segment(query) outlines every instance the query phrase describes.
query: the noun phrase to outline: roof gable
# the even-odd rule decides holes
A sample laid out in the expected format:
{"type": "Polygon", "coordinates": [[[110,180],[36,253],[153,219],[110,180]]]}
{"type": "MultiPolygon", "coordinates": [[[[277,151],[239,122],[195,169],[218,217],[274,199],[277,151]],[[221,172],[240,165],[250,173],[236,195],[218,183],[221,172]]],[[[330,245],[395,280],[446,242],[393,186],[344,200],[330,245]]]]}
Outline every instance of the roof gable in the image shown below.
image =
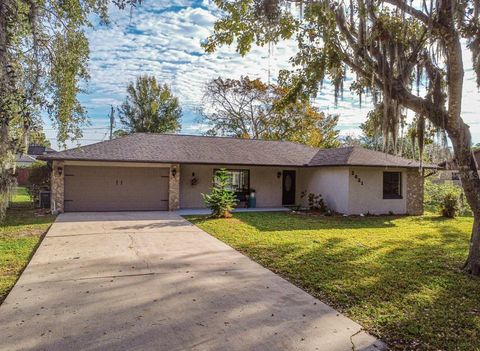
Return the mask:
{"type": "MultiPolygon", "coordinates": [[[[319,149],[316,155],[311,160],[309,163],[310,166],[337,166],[341,165],[358,166],[400,167],[415,168],[421,167],[418,161],[392,155],[386,153],[363,148],[356,146],[333,149],[319,149]]],[[[430,165],[423,165],[427,168],[436,168],[436,166],[430,165]]]]}

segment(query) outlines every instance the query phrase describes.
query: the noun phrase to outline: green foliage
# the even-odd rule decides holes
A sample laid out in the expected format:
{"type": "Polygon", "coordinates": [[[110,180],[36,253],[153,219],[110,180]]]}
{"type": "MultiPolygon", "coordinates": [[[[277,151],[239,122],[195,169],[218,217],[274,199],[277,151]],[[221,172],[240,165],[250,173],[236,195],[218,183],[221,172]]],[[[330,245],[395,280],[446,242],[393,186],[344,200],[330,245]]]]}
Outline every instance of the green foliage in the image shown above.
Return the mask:
{"type": "Polygon", "coordinates": [[[78,139],[82,134],[82,126],[86,124],[86,112],[78,100],[77,95],[82,91],[81,84],[89,78],[87,67],[89,52],[88,42],[84,30],[91,25],[93,20],[99,18],[101,23],[106,23],[109,0],[71,0],[67,1],[37,0],[22,1],[14,0],[0,0],[0,93],[0,170],[0,219],[3,217],[14,181],[14,164],[12,160],[17,152],[25,149],[29,139],[47,145],[47,140],[40,133],[42,122],[42,113],[47,113],[57,131],[57,137],[59,144],[65,145],[67,140],[78,139]]]}
{"type": "Polygon", "coordinates": [[[119,130],[115,130],[113,133],[113,138],[120,138],[128,135],[129,133],[127,131],[120,129],[119,130]]]}
{"type": "MultiPolygon", "coordinates": [[[[290,59],[292,70],[281,72],[279,79],[280,85],[288,89],[287,97],[291,100],[313,98],[318,94],[324,81],[330,81],[334,88],[336,101],[343,91],[348,72],[353,81],[349,86],[359,97],[360,103],[364,94],[372,95],[374,103],[382,105],[382,111],[376,124],[382,132],[384,149],[388,149],[390,143],[396,151],[407,108],[416,114],[416,141],[421,159],[429,121],[441,139],[450,138],[457,162],[462,171],[477,172],[471,152],[471,132],[462,117],[462,95],[465,69],[462,46],[465,42],[472,55],[472,72],[477,76],[476,84],[480,87],[480,6],[478,0],[453,1],[426,0],[420,3],[401,0],[359,1],[336,1],[320,0],[316,1],[236,0],[213,0],[221,10],[212,35],[203,44],[208,53],[214,51],[221,45],[234,45],[243,56],[255,45],[273,44],[286,39],[295,39],[298,49],[290,59]]],[[[474,228],[465,271],[480,276],[480,232],[474,228]]],[[[480,214],[480,186],[477,177],[463,177],[463,186],[468,192],[466,197],[476,216],[480,214]]]]}
{"type": "Polygon", "coordinates": [[[211,126],[208,135],[232,135],[243,138],[247,138],[271,140],[284,140],[296,142],[315,147],[335,147],[339,146],[337,125],[339,116],[326,115],[313,106],[309,102],[298,99],[292,100],[286,98],[288,91],[278,85],[266,84],[258,79],[253,80],[247,77],[242,77],[238,80],[234,79],[223,79],[219,77],[207,83],[204,98],[204,104],[202,112],[205,122],[211,126]]]}
{"type": "Polygon", "coordinates": [[[306,192],[308,191],[302,191],[301,194],[301,199],[307,198],[308,210],[310,211],[314,211],[322,213],[325,213],[330,212],[321,194],[309,193],[306,192]]]}
{"type": "MultiPolygon", "coordinates": [[[[474,58],[473,62],[474,70],[480,83],[480,24],[478,20],[479,6],[476,1],[465,1],[460,4],[429,1],[419,8],[401,1],[374,2],[354,1],[346,2],[324,1],[215,0],[222,14],[214,27],[214,33],[202,44],[207,52],[212,52],[222,45],[234,45],[239,53],[245,55],[255,45],[261,46],[289,39],[296,40],[298,48],[297,53],[289,59],[294,69],[279,73],[279,84],[288,89],[288,97],[293,100],[300,97],[303,101],[318,94],[324,81],[330,81],[335,89],[335,101],[343,93],[347,72],[353,71],[354,80],[350,85],[352,91],[359,95],[360,103],[364,94],[370,93],[375,105],[382,108],[375,122],[375,127],[383,136],[384,145],[392,144],[396,150],[399,134],[405,121],[405,110],[410,109],[419,115],[417,139],[420,152],[423,146],[424,132],[428,127],[424,122],[428,119],[437,130],[443,129],[448,118],[446,100],[451,84],[458,84],[451,79],[445,80],[449,64],[459,65],[453,53],[459,53],[460,40],[466,39],[474,58]],[[427,94],[420,94],[420,84],[421,80],[427,80],[427,94]],[[444,26],[447,21],[453,25],[444,26]]],[[[463,67],[457,67],[458,72],[463,72],[463,67]]]]}
{"type": "MultiPolygon", "coordinates": [[[[181,122],[182,112],[178,98],[173,95],[169,87],[165,84],[159,85],[154,76],[139,76],[134,84],[132,81],[127,88],[127,97],[125,101],[119,109],[120,119],[125,128],[127,133],[141,132],[162,133],[173,133],[178,132],[181,128],[181,122]]],[[[117,130],[116,134],[120,133],[117,130]]]]}
{"type": "Polygon", "coordinates": [[[29,195],[31,199],[34,204],[38,204],[40,191],[50,190],[51,172],[48,166],[45,162],[39,161],[35,161],[29,168],[29,173],[27,190],[29,195]]]}
{"type": "Polygon", "coordinates": [[[450,218],[454,218],[459,208],[459,200],[458,196],[454,193],[452,192],[448,192],[443,198],[443,199],[441,207],[442,216],[450,218]]]}
{"type": "Polygon", "coordinates": [[[426,211],[437,213],[447,217],[454,217],[456,213],[463,215],[471,215],[472,213],[468,205],[465,200],[465,196],[463,190],[460,186],[447,182],[435,183],[426,178],[424,189],[424,206],[426,211]]]}
{"type": "Polygon", "coordinates": [[[44,131],[40,117],[33,118],[29,127],[28,134],[29,135],[25,135],[25,132],[23,122],[19,116],[15,116],[10,122],[10,132],[11,139],[22,144],[18,144],[18,152],[26,153],[29,145],[39,145],[47,147],[51,147],[51,144],[44,131]],[[21,143],[22,140],[26,142],[21,143]],[[25,138],[29,140],[24,140],[25,138]]]}
{"type": "Polygon", "coordinates": [[[210,194],[201,194],[207,206],[212,212],[212,217],[217,218],[227,218],[231,217],[231,212],[234,208],[237,202],[237,200],[234,191],[230,190],[230,184],[231,180],[228,171],[225,169],[221,169],[216,172],[214,184],[211,190],[210,194]]]}

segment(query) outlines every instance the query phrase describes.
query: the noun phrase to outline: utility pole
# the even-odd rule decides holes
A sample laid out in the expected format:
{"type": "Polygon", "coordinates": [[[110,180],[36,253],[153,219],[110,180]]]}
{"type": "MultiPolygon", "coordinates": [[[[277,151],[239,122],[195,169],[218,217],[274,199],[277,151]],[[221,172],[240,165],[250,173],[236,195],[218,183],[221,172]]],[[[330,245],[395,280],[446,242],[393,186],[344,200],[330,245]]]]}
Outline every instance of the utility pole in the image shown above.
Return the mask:
{"type": "Polygon", "coordinates": [[[113,136],[113,129],[115,122],[114,112],[114,108],[112,104],[111,106],[110,121],[110,140],[112,140],[113,136]]]}

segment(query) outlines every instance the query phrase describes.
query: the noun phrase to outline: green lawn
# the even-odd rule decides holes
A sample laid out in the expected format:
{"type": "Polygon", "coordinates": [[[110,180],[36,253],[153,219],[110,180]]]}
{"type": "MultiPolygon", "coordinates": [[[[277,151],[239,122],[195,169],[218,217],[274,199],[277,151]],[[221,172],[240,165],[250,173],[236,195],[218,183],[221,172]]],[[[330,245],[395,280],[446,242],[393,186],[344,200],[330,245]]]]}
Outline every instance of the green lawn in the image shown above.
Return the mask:
{"type": "Polygon", "coordinates": [[[13,207],[26,206],[31,206],[31,201],[26,188],[24,187],[17,187],[15,193],[12,198],[12,205],[13,207]]]}
{"type": "Polygon", "coordinates": [[[31,204],[25,189],[20,187],[14,197],[13,196],[11,207],[7,212],[6,220],[0,224],[0,303],[2,302],[10,290],[13,286],[34,252],[44,234],[52,223],[55,217],[50,215],[41,216],[37,215],[31,204]]]}
{"type": "Polygon", "coordinates": [[[480,350],[480,280],[465,275],[459,269],[466,255],[472,219],[467,217],[450,220],[434,216],[412,217],[361,217],[353,218],[331,217],[318,217],[281,213],[236,213],[232,219],[209,219],[197,216],[187,217],[196,225],[327,303],[338,309],[365,327],[368,331],[384,340],[394,349],[419,350],[480,350]]]}

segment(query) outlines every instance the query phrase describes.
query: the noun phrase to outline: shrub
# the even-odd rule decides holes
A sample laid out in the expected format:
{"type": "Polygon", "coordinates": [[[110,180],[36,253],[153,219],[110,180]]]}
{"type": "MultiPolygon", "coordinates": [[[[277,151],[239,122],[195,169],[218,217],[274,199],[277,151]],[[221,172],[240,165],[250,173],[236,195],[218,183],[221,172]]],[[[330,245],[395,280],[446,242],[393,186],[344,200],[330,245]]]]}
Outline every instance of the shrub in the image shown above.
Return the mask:
{"type": "Polygon", "coordinates": [[[324,201],[321,194],[308,193],[304,190],[301,194],[302,199],[306,197],[307,198],[308,208],[309,211],[318,211],[322,213],[330,212],[324,201]]]}
{"type": "Polygon", "coordinates": [[[27,190],[31,199],[34,204],[37,204],[39,200],[39,195],[40,191],[46,190],[50,190],[51,171],[45,162],[37,161],[30,166],[29,173],[28,181],[27,190]]]}
{"type": "Polygon", "coordinates": [[[465,198],[463,190],[460,186],[450,183],[432,183],[428,178],[425,182],[424,206],[427,211],[439,213],[447,217],[453,217],[458,213],[462,215],[471,215],[471,211],[468,205],[464,200],[465,198]]]}
{"type": "Polygon", "coordinates": [[[230,177],[226,169],[221,169],[216,172],[214,185],[211,190],[210,194],[202,194],[204,201],[207,206],[212,212],[212,217],[217,218],[231,218],[231,212],[234,208],[237,202],[235,194],[229,187],[230,183],[230,177]]]}
{"type": "Polygon", "coordinates": [[[441,205],[441,210],[442,216],[450,218],[454,218],[457,211],[458,211],[459,207],[459,200],[458,195],[453,192],[450,192],[445,194],[443,201],[441,205]]]}

